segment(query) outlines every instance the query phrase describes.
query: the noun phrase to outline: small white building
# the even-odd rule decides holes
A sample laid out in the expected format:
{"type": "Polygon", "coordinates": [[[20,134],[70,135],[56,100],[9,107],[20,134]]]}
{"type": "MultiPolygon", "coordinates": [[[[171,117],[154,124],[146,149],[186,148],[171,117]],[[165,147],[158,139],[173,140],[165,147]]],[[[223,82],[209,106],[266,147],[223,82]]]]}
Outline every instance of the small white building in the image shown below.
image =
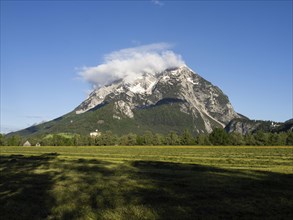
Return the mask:
{"type": "Polygon", "coordinates": [[[100,133],[98,130],[97,128],[95,132],[90,132],[90,136],[93,137],[97,137],[101,135],[101,131],[100,133]]]}
{"type": "Polygon", "coordinates": [[[22,145],[25,146],[31,146],[31,144],[28,140],[22,145]]]}

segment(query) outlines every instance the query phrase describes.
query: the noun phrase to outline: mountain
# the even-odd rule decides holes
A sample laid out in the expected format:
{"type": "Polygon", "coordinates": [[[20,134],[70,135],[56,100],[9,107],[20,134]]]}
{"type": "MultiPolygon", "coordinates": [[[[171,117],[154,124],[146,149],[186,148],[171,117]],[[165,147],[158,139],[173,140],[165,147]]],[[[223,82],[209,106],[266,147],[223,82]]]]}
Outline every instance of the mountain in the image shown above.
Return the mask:
{"type": "Polygon", "coordinates": [[[64,132],[86,134],[98,130],[103,132],[109,130],[117,134],[136,133],[141,134],[148,130],[158,133],[164,134],[173,131],[181,133],[184,129],[189,129],[193,134],[210,133],[216,127],[220,127],[224,128],[232,119],[241,119],[245,118],[235,112],[228,98],[218,87],[213,85],[186,66],[182,66],[177,68],[167,69],[160,73],[155,74],[144,73],[139,77],[131,81],[121,80],[116,81],[109,85],[97,89],[92,92],[87,99],[71,112],[54,120],[16,132],[18,135],[27,136],[64,132]]]}
{"type": "Polygon", "coordinates": [[[293,131],[293,119],[291,119],[285,122],[264,121],[262,120],[252,120],[242,117],[244,118],[236,118],[232,120],[226,125],[225,129],[228,133],[235,132],[245,135],[249,133],[254,133],[260,130],[264,131],[265,132],[282,132],[293,131]]]}

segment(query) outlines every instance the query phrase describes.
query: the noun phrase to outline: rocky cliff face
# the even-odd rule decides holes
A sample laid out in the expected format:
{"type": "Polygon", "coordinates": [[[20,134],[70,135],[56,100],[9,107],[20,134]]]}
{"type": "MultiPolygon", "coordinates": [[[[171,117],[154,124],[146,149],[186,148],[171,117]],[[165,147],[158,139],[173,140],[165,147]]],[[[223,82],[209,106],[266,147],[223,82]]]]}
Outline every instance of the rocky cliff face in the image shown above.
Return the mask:
{"type": "Polygon", "coordinates": [[[85,101],[75,109],[75,113],[79,115],[94,109],[98,110],[101,107],[113,102],[113,112],[112,117],[116,120],[120,120],[124,118],[128,118],[136,120],[136,113],[143,108],[145,110],[157,107],[163,104],[168,105],[172,109],[174,105],[178,106],[181,113],[188,115],[193,123],[193,129],[194,133],[202,133],[211,132],[214,127],[225,127],[233,118],[242,118],[234,110],[228,98],[220,89],[204,79],[186,66],[182,66],[177,68],[165,70],[164,72],[153,75],[146,73],[139,78],[132,81],[131,83],[121,80],[93,91],[85,101]]]}
{"type": "Polygon", "coordinates": [[[245,135],[249,133],[254,133],[260,130],[266,132],[282,132],[293,131],[293,119],[287,121],[283,123],[281,122],[268,121],[258,120],[251,120],[247,118],[235,118],[229,122],[225,128],[225,129],[228,133],[235,132],[245,135]]]}

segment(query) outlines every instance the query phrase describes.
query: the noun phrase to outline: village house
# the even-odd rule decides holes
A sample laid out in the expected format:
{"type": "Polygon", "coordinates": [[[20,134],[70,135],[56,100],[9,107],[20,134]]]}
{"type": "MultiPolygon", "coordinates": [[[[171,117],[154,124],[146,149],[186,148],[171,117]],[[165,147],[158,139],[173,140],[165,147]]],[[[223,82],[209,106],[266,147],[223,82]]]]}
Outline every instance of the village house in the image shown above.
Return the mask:
{"type": "Polygon", "coordinates": [[[22,145],[25,146],[31,146],[31,144],[28,140],[22,145]]]}
{"type": "Polygon", "coordinates": [[[101,135],[101,132],[97,131],[99,130],[97,128],[95,132],[90,132],[90,136],[92,137],[96,137],[101,135]]]}

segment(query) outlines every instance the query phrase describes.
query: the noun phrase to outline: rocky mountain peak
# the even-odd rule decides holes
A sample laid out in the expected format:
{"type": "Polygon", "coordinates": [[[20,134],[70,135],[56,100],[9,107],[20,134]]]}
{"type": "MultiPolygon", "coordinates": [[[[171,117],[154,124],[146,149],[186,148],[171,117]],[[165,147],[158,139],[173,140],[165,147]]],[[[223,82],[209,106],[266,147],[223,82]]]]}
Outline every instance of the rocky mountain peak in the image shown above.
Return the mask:
{"type": "Polygon", "coordinates": [[[94,131],[104,132],[109,130],[118,135],[122,135],[131,133],[142,134],[149,130],[155,133],[167,134],[172,131],[180,133],[187,129],[194,134],[210,133],[215,128],[220,127],[225,128],[227,132],[239,132],[243,134],[255,132],[259,130],[278,132],[293,130],[292,120],[284,123],[280,123],[268,121],[257,121],[251,120],[235,112],[228,98],[219,88],[203,78],[188,67],[184,65],[179,67],[167,69],[159,73],[154,74],[146,73],[140,74],[135,78],[127,78],[118,80],[108,85],[94,90],[85,101],[84,101],[73,111],[51,121],[27,128],[16,133],[26,136],[58,133],[62,132],[67,133],[90,135],[94,131]]]}
{"type": "Polygon", "coordinates": [[[227,97],[220,89],[204,79],[185,65],[176,68],[168,69],[155,75],[147,73],[142,74],[137,78],[130,81],[121,80],[93,91],[85,101],[75,109],[76,114],[81,114],[106,103],[113,103],[113,118],[119,120],[126,118],[130,118],[135,120],[136,112],[140,109],[144,109],[153,108],[163,103],[170,104],[171,109],[173,104],[177,107],[181,113],[188,115],[194,123],[194,128],[197,133],[211,132],[214,127],[224,127],[231,119],[240,117],[234,110],[227,97]]]}

